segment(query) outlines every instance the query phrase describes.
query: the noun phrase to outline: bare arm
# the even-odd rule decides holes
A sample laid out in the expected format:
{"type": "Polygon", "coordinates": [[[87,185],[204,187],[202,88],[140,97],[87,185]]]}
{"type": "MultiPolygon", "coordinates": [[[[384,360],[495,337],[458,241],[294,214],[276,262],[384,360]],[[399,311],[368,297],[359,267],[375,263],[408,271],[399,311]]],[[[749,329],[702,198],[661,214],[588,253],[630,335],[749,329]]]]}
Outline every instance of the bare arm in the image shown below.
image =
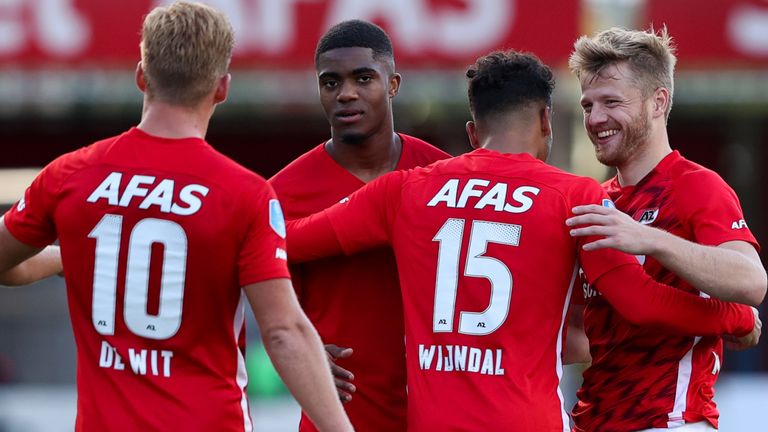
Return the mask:
{"type": "Polygon", "coordinates": [[[63,271],[59,246],[53,245],[45,248],[37,254],[4,272],[0,273],[0,285],[15,286],[26,285],[60,273],[63,271]]]}
{"type": "Polygon", "coordinates": [[[700,245],[662,231],[656,249],[651,255],[663,265],[698,289],[712,296],[723,300],[758,306],[764,299],[768,285],[766,272],[754,247],[743,241],[734,241],[726,242],[715,247],[700,245]]]}
{"type": "Polygon", "coordinates": [[[589,363],[591,359],[589,348],[589,341],[585,333],[583,322],[584,305],[571,304],[570,309],[566,338],[565,348],[563,354],[563,364],[584,363],[589,363]]]}
{"type": "Polygon", "coordinates": [[[568,219],[567,224],[571,226],[587,225],[570,231],[573,236],[598,235],[606,238],[584,245],[584,250],[594,250],[604,248],[612,248],[636,255],[648,255],[653,257],[665,267],[701,291],[719,299],[756,306],[760,304],[765,296],[768,283],[766,272],[754,247],[745,241],[729,241],[716,246],[707,246],[698,244],[679,237],[662,230],[638,223],[629,216],[616,209],[593,205],[574,207],[575,217],[568,219]]]}
{"type": "Polygon", "coordinates": [[[16,239],[7,229],[4,218],[0,218],[0,284],[15,285],[19,283],[12,283],[18,278],[24,276],[25,270],[23,265],[21,269],[16,268],[20,263],[38,253],[42,249],[32,247],[25,244],[16,239]]]}
{"type": "Polygon", "coordinates": [[[246,294],[260,328],[263,343],[277,371],[303,409],[320,431],[351,431],[352,427],[342,407],[335,389],[324,348],[316,331],[300,308],[289,279],[281,278],[248,285],[243,288],[246,294]]]}

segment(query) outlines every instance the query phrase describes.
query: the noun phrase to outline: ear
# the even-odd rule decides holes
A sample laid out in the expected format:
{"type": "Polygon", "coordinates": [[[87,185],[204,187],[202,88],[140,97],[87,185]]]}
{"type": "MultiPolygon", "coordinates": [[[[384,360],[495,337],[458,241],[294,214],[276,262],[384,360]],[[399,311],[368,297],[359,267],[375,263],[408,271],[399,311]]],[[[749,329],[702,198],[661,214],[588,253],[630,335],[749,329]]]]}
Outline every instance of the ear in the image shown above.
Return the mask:
{"type": "Polygon", "coordinates": [[[671,102],[669,89],[662,87],[655,90],[653,94],[651,99],[652,103],[652,118],[663,117],[661,118],[666,118],[666,112],[671,102]]]}
{"type": "Polygon", "coordinates": [[[480,148],[480,144],[477,135],[476,125],[474,121],[468,121],[465,126],[466,130],[470,143],[471,147],[474,149],[480,148]]]}
{"type": "Polygon", "coordinates": [[[228,95],[229,90],[231,81],[231,74],[228,73],[219,78],[214,94],[214,103],[218,104],[225,101],[228,95]]]}
{"type": "Polygon", "coordinates": [[[142,63],[140,60],[137,64],[135,72],[135,82],[137,86],[142,93],[146,92],[147,85],[142,63]]]}
{"type": "Polygon", "coordinates": [[[552,136],[552,124],[551,124],[553,112],[551,107],[546,105],[540,112],[540,127],[542,136],[552,136]]]}
{"type": "Polygon", "coordinates": [[[394,98],[397,94],[399,92],[399,88],[401,83],[401,75],[398,73],[393,73],[389,79],[389,88],[388,93],[390,98],[394,98]]]}

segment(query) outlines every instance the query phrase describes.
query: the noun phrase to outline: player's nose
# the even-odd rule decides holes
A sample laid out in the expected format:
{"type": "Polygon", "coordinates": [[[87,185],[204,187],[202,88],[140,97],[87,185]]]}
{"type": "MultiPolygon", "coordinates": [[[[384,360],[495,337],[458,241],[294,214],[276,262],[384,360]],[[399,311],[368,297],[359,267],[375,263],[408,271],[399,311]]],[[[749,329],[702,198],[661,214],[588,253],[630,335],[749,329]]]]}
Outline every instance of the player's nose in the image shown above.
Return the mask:
{"type": "Polygon", "coordinates": [[[601,124],[606,122],[608,118],[607,112],[603,107],[598,104],[594,104],[591,108],[590,112],[587,114],[586,118],[588,126],[593,126],[601,124]]]}
{"type": "Polygon", "coordinates": [[[357,87],[351,82],[346,80],[341,83],[337,99],[340,102],[348,102],[357,99],[358,95],[357,91],[357,87]]]}

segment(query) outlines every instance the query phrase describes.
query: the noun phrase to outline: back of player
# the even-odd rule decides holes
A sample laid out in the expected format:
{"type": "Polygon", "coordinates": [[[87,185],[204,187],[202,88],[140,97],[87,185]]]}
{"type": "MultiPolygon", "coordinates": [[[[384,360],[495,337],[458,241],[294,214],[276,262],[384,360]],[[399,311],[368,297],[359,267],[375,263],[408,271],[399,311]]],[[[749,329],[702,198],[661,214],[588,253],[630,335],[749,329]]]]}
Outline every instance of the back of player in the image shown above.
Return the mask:
{"type": "Polygon", "coordinates": [[[403,183],[402,198],[392,230],[392,242],[401,276],[405,316],[410,399],[409,426],[415,430],[478,430],[557,431],[568,430],[568,418],[558,386],[562,370],[561,356],[563,324],[571,293],[577,249],[563,222],[576,202],[600,202],[602,195],[597,183],[562,173],[527,154],[508,155],[481,149],[470,154],[411,173],[403,183]]]}
{"type": "MultiPolygon", "coordinates": [[[[562,368],[563,326],[576,273],[577,255],[592,282],[615,272],[613,279],[638,276],[630,271],[621,276],[613,270],[622,267],[641,268],[633,257],[611,250],[578,253],[580,244],[570,236],[564,223],[573,206],[601,202],[606,195],[594,180],[573,176],[546,165],[528,152],[512,154],[517,146],[511,145],[506,153],[483,148],[466,155],[410,171],[392,173],[374,181],[339,204],[319,214],[289,224],[290,256],[300,261],[337,253],[339,249],[349,254],[387,243],[393,247],[400,275],[406,332],[406,355],[408,379],[408,429],[416,431],[445,430],[474,430],[557,431],[570,430],[558,386],[562,368]]],[[[624,313],[635,306],[633,297],[625,294],[621,300],[624,313]]],[[[751,317],[751,310],[740,315],[742,332],[751,317]]],[[[617,301],[616,290],[603,289],[604,294],[617,301]]],[[[655,304],[671,304],[667,299],[655,304]]]]}
{"type": "MultiPolygon", "coordinates": [[[[469,98],[474,120],[466,126],[475,152],[418,169],[386,175],[350,198],[349,203],[326,211],[341,246],[347,252],[361,250],[384,239],[393,247],[399,270],[405,320],[408,381],[408,430],[467,430],[564,431],[570,428],[558,385],[562,370],[561,358],[563,326],[576,269],[577,246],[563,223],[577,203],[598,203],[605,195],[595,181],[570,175],[544,164],[551,142],[550,104],[554,81],[550,70],[531,55],[497,52],[481,58],[467,74],[470,79],[469,98]],[[365,224],[349,224],[349,220],[366,220],[365,224]]],[[[589,269],[591,277],[598,278],[601,271],[599,263],[589,269]]],[[[292,229],[290,252],[294,257],[294,234],[292,229]]]]}
{"type": "Polygon", "coordinates": [[[181,430],[242,430],[249,421],[244,389],[246,382],[242,349],[243,307],[240,286],[287,275],[274,255],[282,239],[268,228],[267,213],[273,195],[263,180],[220,155],[201,139],[164,139],[152,137],[135,128],[125,134],[62,157],[47,168],[27,194],[27,209],[38,209],[36,201],[51,200],[56,214],[51,222],[59,234],[74,332],[78,348],[78,430],[166,430],[171,427],[181,430]],[[264,265],[247,273],[237,271],[240,257],[259,258],[264,265]],[[272,247],[254,247],[255,239],[272,247]]]}
{"type": "MultiPolygon", "coordinates": [[[[226,98],[230,77],[227,71],[234,41],[231,27],[223,14],[207,6],[180,2],[153,10],[144,20],[141,47],[142,60],[137,67],[136,82],[145,97],[141,123],[130,131],[58,158],[43,170],[27,191],[23,200],[6,215],[3,224],[14,238],[10,246],[26,252],[60,239],[71,319],[77,345],[78,410],[76,431],[146,431],[150,430],[235,431],[252,430],[245,390],[247,382],[243,357],[243,287],[259,287],[273,280],[287,281],[282,216],[273,193],[264,180],[216,152],[203,140],[214,106],[226,98]]],[[[333,396],[328,375],[327,395],[333,396]]]]}
{"type": "MultiPolygon", "coordinates": [[[[289,257],[301,261],[334,253],[338,248],[349,254],[384,244],[392,245],[399,270],[405,322],[408,384],[408,431],[463,430],[565,431],[570,427],[558,386],[561,373],[562,332],[576,266],[577,248],[564,223],[576,203],[597,203],[606,195],[595,181],[570,175],[544,164],[551,141],[551,94],[554,84],[551,71],[532,55],[496,52],[480,59],[468,73],[470,106],[475,120],[466,127],[475,152],[420,168],[388,174],[372,182],[341,203],[307,219],[289,223],[289,257]]],[[[600,269],[595,265],[590,276],[598,277],[600,269]]]]}

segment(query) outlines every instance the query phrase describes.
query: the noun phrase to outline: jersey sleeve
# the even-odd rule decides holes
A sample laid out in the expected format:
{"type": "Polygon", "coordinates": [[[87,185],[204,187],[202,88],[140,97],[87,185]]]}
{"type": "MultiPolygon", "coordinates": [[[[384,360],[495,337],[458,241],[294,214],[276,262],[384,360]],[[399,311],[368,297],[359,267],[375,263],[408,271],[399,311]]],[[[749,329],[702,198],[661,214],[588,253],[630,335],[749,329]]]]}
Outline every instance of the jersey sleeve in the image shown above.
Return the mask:
{"type": "Polygon", "coordinates": [[[250,191],[251,199],[246,199],[245,213],[244,218],[247,222],[246,233],[242,243],[238,260],[239,278],[240,286],[277,278],[289,278],[285,243],[286,231],[282,210],[273,190],[268,184],[262,181],[254,184],[250,191]]]}
{"type": "Polygon", "coordinates": [[[719,336],[725,334],[743,336],[751,332],[754,325],[754,316],[750,307],[739,304],[725,302],[712,298],[704,298],[656,282],[645,272],[639,262],[632,265],[622,266],[609,271],[592,283],[618,313],[633,324],[641,326],[656,326],[675,333],[690,336],[719,336]]]}
{"type": "MultiPolygon", "coordinates": [[[[637,260],[632,256],[616,250],[607,248],[590,251],[583,250],[583,245],[600,239],[600,237],[592,236],[580,237],[575,239],[578,250],[578,256],[581,267],[579,278],[582,282],[587,281],[595,281],[607,272],[624,265],[637,264],[637,260]]],[[[614,206],[606,193],[597,182],[589,178],[583,178],[579,181],[574,182],[574,187],[570,189],[568,199],[571,208],[581,205],[595,204],[606,206],[614,206]]],[[[572,212],[569,216],[573,216],[572,212]]]]}
{"type": "Polygon", "coordinates": [[[353,254],[361,251],[388,244],[391,238],[392,228],[397,210],[400,206],[401,190],[404,181],[410,171],[395,171],[387,174],[374,180],[350,196],[348,200],[333,206],[326,210],[329,222],[333,227],[339,242],[345,254],[353,254]]]}
{"type": "Polygon", "coordinates": [[[373,181],[354,193],[347,199],[329,208],[308,217],[288,222],[288,249],[291,262],[305,262],[343,253],[349,255],[365,250],[388,244],[395,215],[400,202],[400,187],[407,172],[397,171],[385,175],[373,181]]]}
{"type": "Polygon", "coordinates": [[[694,234],[696,243],[712,246],[716,246],[728,241],[744,241],[750,243],[759,251],[759,245],[746,224],[741,206],[737,196],[733,190],[722,178],[713,171],[702,169],[684,174],[676,179],[673,191],[677,207],[678,215],[688,226],[694,234]]]}
{"type": "Polygon", "coordinates": [[[340,244],[333,227],[330,222],[326,210],[303,218],[287,221],[287,239],[289,261],[293,264],[316,260],[327,257],[343,254],[343,250],[340,244]]]}
{"type": "Polygon", "coordinates": [[[62,161],[58,159],[42,170],[26,190],[24,196],[4,215],[4,221],[10,233],[19,241],[33,247],[43,247],[54,242],[57,237],[56,229],[53,218],[60,186],[59,172],[62,161]]]}

